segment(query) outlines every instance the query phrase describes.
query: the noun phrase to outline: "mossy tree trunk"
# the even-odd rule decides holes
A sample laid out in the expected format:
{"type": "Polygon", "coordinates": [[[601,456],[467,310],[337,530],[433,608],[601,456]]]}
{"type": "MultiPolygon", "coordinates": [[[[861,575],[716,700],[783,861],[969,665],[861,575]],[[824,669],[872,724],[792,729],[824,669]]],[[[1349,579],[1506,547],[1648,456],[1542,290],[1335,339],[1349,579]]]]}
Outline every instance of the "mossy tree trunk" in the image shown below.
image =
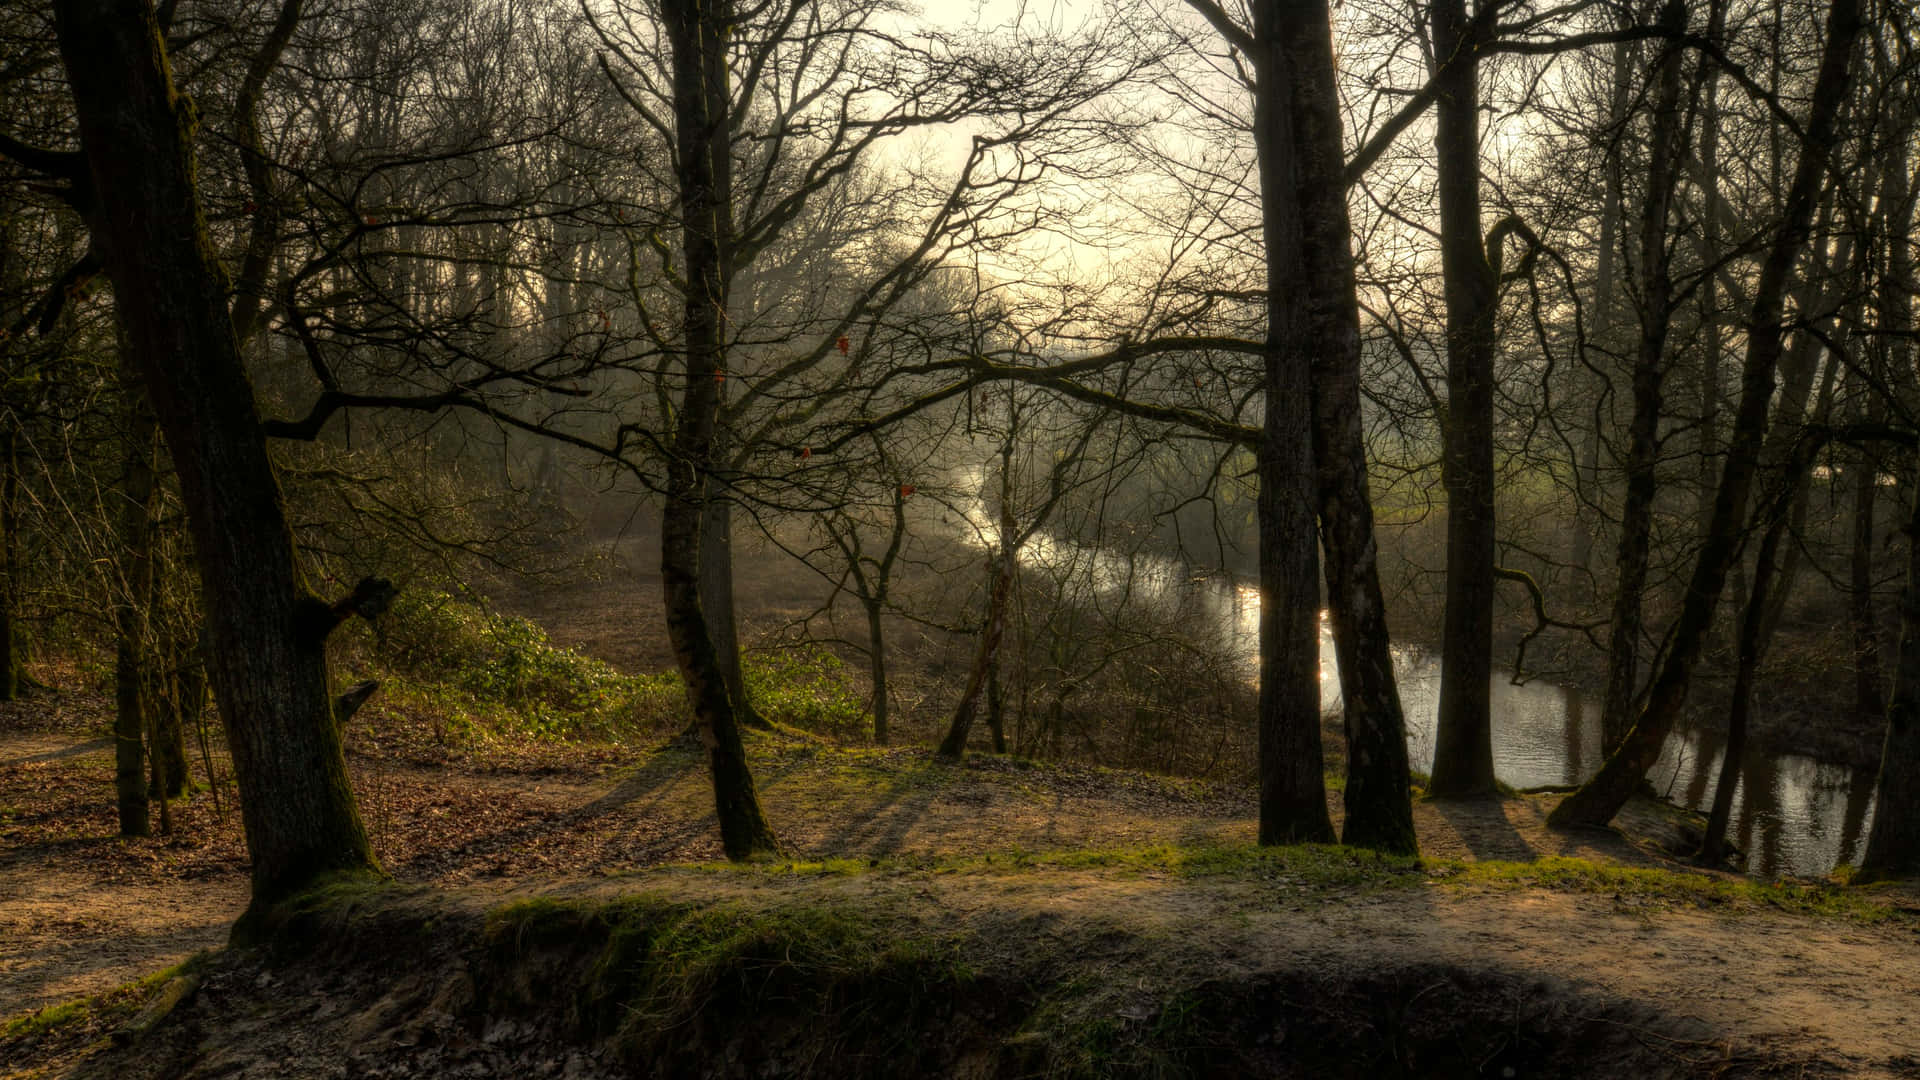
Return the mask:
{"type": "Polygon", "coordinates": [[[1324,1],[1281,6],[1277,30],[1284,38],[1290,66],[1297,183],[1313,340],[1317,343],[1312,374],[1313,431],[1320,523],[1330,615],[1341,680],[1348,750],[1343,843],[1409,855],[1417,850],[1412,814],[1404,716],[1397,690],[1380,580],[1363,432],[1360,389],[1361,350],[1350,221],[1345,194],[1341,115],[1335,76],[1329,11],[1324,1]]]}
{"type": "Polygon", "coordinates": [[[230,318],[228,296],[199,205],[191,153],[194,111],[171,85],[162,35],[145,0],[58,0],[52,8],[79,123],[89,226],[113,284],[118,310],[176,470],[198,562],[209,640],[208,677],[226,722],[252,870],[255,911],[332,872],[378,873],[348,780],[328,687],[325,643],[336,613],[305,589],[296,564],[293,541],[230,318]]]}
{"type": "Polygon", "coordinates": [[[1256,460],[1258,479],[1258,557],[1262,602],[1259,626],[1260,672],[1258,731],[1260,793],[1258,840],[1262,845],[1334,841],[1327,805],[1319,719],[1319,568],[1316,514],[1319,492],[1314,464],[1312,386],[1313,328],[1306,302],[1308,281],[1301,260],[1305,232],[1296,188],[1298,177],[1294,106],[1295,84],[1284,34],[1288,5],[1272,0],[1252,4],[1253,31],[1249,54],[1255,72],[1254,137],[1261,187],[1262,237],[1266,259],[1266,332],[1263,355],[1264,429],[1256,460]]]}
{"type": "Polygon", "coordinates": [[[1440,240],[1446,306],[1447,406],[1443,420],[1442,476],[1447,506],[1447,568],[1442,637],[1442,674],[1430,792],[1437,796],[1481,796],[1494,792],[1490,710],[1495,549],[1493,430],[1497,283],[1481,232],[1478,66],[1472,58],[1483,30],[1468,14],[1465,0],[1436,0],[1430,7],[1431,35],[1440,91],[1435,101],[1440,240]]]}
{"type": "Polygon", "coordinates": [[[698,0],[666,0],[660,11],[672,55],[672,87],[686,290],[682,334],[684,384],[674,419],[662,529],[661,565],[667,629],[708,757],[723,848],[730,859],[740,860],[778,847],[761,807],[746,757],[739,724],[700,598],[700,558],[708,475],[712,471],[723,367],[722,323],[725,300],[721,243],[731,217],[727,187],[726,56],[727,13],[698,0]]]}

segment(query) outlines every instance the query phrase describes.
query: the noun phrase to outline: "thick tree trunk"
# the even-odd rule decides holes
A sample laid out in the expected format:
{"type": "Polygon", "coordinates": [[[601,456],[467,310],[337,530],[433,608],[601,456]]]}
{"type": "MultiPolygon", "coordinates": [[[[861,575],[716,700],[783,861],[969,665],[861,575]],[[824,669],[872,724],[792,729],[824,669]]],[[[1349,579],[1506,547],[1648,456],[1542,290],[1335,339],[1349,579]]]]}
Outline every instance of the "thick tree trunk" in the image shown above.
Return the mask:
{"type": "Polygon", "coordinates": [[[1908,526],[1908,577],[1901,599],[1901,633],[1891,700],[1887,709],[1887,727],[1876,788],[1876,807],[1860,869],[1863,880],[1920,875],[1920,784],[1913,779],[1920,776],[1920,493],[1916,495],[1908,526]]]}
{"type": "Polygon", "coordinates": [[[1315,343],[1312,396],[1318,502],[1330,615],[1341,680],[1348,751],[1342,841],[1349,845],[1410,854],[1416,851],[1404,717],[1398,696],[1377,559],[1359,393],[1361,353],[1350,222],[1345,197],[1341,117],[1334,73],[1329,10],[1323,0],[1284,6],[1278,30],[1284,37],[1292,74],[1294,141],[1312,336],[1315,343]]]}
{"type": "MultiPolygon", "coordinates": [[[[1621,744],[1631,726],[1638,692],[1638,656],[1644,632],[1643,601],[1649,567],[1665,371],[1665,347],[1674,307],[1668,240],[1668,228],[1686,138],[1680,100],[1683,51],[1677,44],[1666,47],[1659,65],[1651,117],[1649,175],[1640,220],[1639,240],[1641,329],[1632,379],[1634,409],[1629,426],[1629,441],[1609,645],[1608,679],[1602,717],[1602,744],[1609,751],[1621,744]]],[[[1661,25],[1676,33],[1684,28],[1685,5],[1670,1],[1662,8],[1661,25]]]]}
{"type": "Polygon", "coordinates": [[[1262,601],[1259,624],[1260,680],[1258,712],[1260,796],[1258,839],[1262,845],[1333,841],[1334,833],[1326,801],[1323,752],[1319,733],[1317,486],[1312,443],[1312,325],[1305,302],[1307,278],[1302,265],[1303,223],[1296,193],[1298,184],[1289,57],[1279,33],[1286,5],[1275,0],[1253,3],[1256,83],[1253,127],[1262,189],[1262,235],[1267,256],[1267,323],[1264,363],[1264,435],[1257,452],[1258,494],[1258,555],[1262,601]]]}
{"type": "Polygon", "coordinates": [[[252,867],[255,911],[331,872],[377,872],[348,780],[327,684],[324,638],[334,623],[327,605],[304,590],[295,561],[293,542],[228,313],[228,298],[197,201],[190,152],[191,112],[169,84],[162,40],[144,0],[57,0],[54,11],[95,202],[88,216],[95,243],[102,248],[121,316],[175,465],[199,564],[209,638],[208,675],[226,722],[252,867]]]}
{"type": "Polygon", "coordinates": [[[1828,34],[1806,131],[1806,138],[1780,227],[1761,271],[1748,324],[1748,348],[1743,364],[1740,401],[1715,502],[1712,527],[1697,560],[1665,660],[1650,689],[1647,704],[1624,742],[1593,779],[1556,807],[1548,821],[1556,827],[1601,826],[1612,820],[1654,763],[1682,707],[1721,591],[1741,549],[1739,536],[1766,432],[1767,414],[1783,344],[1783,298],[1793,266],[1805,248],[1815,200],[1834,141],[1835,119],[1850,79],[1850,56],[1860,28],[1859,0],[1836,0],[1829,13],[1828,34]]]}
{"type": "Polygon", "coordinates": [[[1441,256],[1445,281],[1448,371],[1442,474],[1447,504],[1447,574],[1442,646],[1442,676],[1430,794],[1449,797],[1491,794],[1495,790],[1490,718],[1495,547],[1493,428],[1496,280],[1481,234],[1477,64],[1470,58],[1478,43],[1463,0],[1435,0],[1430,9],[1435,62],[1448,65],[1436,77],[1442,84],[1436,103],[1436,156],[1441,224],[1441,256]]]}
{"type": "Polygon", "coordinates": [[[712,78],[726,79],[724,21],[699,0],[670,0],[661,6],[662,21],[673,52],[673,90],[686,288],[683,334],[685,384],[674,428],[663,517],[661,564],[667,629],[708,757],[723,848],[731,860],[778,848],[762,810],[747,762],[739,725],[701,603],[699,574],[706,477],[712,466],[722,367],[721,317],[724,306],[720,241],[723,231],[722,209],[731,197],[716,175],[717,142],[726,138],[726,115],[712,103],[725,100],[724,89],[710,86],[712,78]]]}

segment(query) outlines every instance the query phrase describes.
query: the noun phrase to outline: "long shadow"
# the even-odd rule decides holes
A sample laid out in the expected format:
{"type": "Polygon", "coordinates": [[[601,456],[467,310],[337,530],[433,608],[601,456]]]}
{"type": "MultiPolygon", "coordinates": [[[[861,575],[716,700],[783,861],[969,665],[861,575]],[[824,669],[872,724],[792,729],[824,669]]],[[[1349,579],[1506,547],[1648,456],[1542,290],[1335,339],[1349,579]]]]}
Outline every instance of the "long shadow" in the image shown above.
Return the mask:
{"type": "Polygon", "coordinates": [[[900,851],[907,836],[920,821],[938,794],[937,785],[904,783],[897,785],[865,812],[847,822],[831,846],[852,855],[857,844],[860,853],[872,856],[892,855],[900,851]],[[885,826],[876,832],[867,831],[869,826],[882,821],[885,826]]]}
{"type": "Polygon", "coordinates": [[[569,812],[569,816],[594,817],[617,809],[666,787],[682,778],[688,771],[700,768],[703,763],[703,755],[698,745],[686,740],[675,739],[652,751],[644,763],[620,779],[612,789],[590,802],[569,812]]]}
{"type": "Polygon", "coordinates": [[[112,749],[114,745],[113,738],[107,737],[88,741],[60,749],[4,761],[0,761],[0,768],[12,767],[60,760],[112,749]]]}
{"type": "Polygon", "coordinates": [[[1507,817],[1501,800],[1490,798],[1470,799],[1434,799],[1429,802],[1451,827],[1476,860],[1533,861],[1540,855],[1514,826],[1507,817]]]}

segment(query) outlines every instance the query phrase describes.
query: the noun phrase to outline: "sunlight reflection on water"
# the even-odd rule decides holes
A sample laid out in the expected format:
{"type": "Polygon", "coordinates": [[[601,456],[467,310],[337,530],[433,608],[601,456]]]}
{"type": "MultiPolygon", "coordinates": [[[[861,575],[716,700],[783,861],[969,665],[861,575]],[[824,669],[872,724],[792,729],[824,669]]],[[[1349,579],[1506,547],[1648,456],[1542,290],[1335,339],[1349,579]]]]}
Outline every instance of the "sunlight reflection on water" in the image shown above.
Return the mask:
{"type": "MultiPolygon", "coordinates": [[[[1768,753],[1750,746],[1735,795],[1729,832],[1735,845],[1749,854],[1749,871],[1765,876],[1823,876],[1839,864],[1858,861],[1873,814],[1873,773],[1800,755],[1768,753]]],[[[1022,562],[1080,582],[1077,600],[1108,606],[1120,600],[1146,602],[1189,614],[1218,634],[1217,644],[1243,660],[1249,681],[1257,680],[1259,587],[1218,576],[1197,575],[1185,564],[1155,555],[1126,555],[1037,533],[1021,549],[1022,562]]],[[[1491,684],[1495,774],[1515,788],[1581,783],[1601,765],[1600,703],[1569,687],[1536,680],[1516,687],[1502,670],[1491,684]]],[[[1671,735],[1649,780],[1677,803],[1704,811],[1709,808],[1726,741],[1721,733],[1684,728],[1671,735]]],[[[1414,769],[1424,772],[1431,767],[1440,682],[1440,657],[1417,643],[1394,646],[1395,669],[1408,728],[1409,756],[1414,769]]],[[[1341,702],[1337,665],[1327,613],[1321,612],[1320,673],[1322,709],[1338,710],[1341,702]]],[[[962,540],[983,547],[997,542],[998,531],[982,500],[976,499],[962,510],[972,530],[962,540]]],[[[985,471],[973,468],[969,490],[980,490],[985,471]]]]}

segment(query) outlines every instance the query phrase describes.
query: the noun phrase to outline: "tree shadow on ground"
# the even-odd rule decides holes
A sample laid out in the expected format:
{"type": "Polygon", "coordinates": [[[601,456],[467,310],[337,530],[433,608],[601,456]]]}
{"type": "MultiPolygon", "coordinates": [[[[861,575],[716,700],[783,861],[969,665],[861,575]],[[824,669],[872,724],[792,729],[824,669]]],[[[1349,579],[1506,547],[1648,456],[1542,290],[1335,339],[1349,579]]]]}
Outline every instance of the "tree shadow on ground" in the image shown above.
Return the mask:
{"type": "Polygon", "coordinates": [[[1506,800],[1498,798],[1473,798],[1469,799],[1430,799],[1428,803],[1475,860],[1487,861],[1534,861],[1541,855],[1514,825],[1507,815],[1506,800]]]}

